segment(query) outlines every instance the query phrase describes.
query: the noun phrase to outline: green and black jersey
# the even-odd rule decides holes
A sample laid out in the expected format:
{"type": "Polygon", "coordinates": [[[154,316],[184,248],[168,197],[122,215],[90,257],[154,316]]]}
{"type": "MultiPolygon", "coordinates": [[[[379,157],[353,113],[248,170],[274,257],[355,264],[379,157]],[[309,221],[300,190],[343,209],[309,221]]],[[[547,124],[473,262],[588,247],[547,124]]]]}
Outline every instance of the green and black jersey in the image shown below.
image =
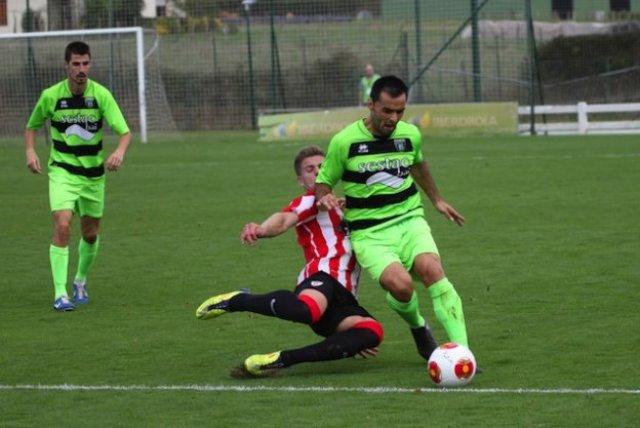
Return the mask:
{"type": "Polygon", "coordinates": [[[347,205],[345,216],[349,228],[352,232],[373,227],[414,215],[424,215],[421,197],[410,174],[410,166],[423,161],[421,149],[421,136],[418,128],[413,125],[400,121],[391,136],[385,139],[376,139],[366,127],[363,120],[358,120],[335,135],[331,141],[316,182],[333,187],[342,179],[347,205]]]}
{"type": "Polygon", "coordinates": [[[71,91],[66,79],[44,90],[27,123],[27,129],[38,130],[50,118],[52,142],[49,163],[50,172],[61,168],[74,175],[98,179],[104,175],[103,128],[103,118],[118,136],[128,133],[129,129],[120,109],[109,90],[92,80],[88,80],[86,88],[82,95],[74,95],[71,91]]]}

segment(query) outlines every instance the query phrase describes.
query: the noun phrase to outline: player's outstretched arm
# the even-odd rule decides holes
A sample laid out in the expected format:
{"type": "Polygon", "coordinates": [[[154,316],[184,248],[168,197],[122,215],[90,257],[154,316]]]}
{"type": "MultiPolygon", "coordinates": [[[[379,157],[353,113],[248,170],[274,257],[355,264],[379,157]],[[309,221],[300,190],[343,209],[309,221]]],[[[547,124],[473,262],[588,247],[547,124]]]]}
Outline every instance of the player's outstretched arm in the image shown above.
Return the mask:
{"type": "Polygon", "coordinates": [[[254,245],[258,239],[277,236],[285,232],[295,225],[298,221],[298,215],[292,212],[279,212],[272,215],[261,224],[253,223],[249,223],[244,226],[241,233],[241,241],[247,245],[254,245]]]}
{"type": "Polygon", "coordinates": [[[35,141],[36,131],[28,128],[25,132],[25,140],[26,160],[26,164],[29,169],[32,173],[40,174],[42,170],[41,164],[38,156],[35,150],[35,141]]]}
{"type": "Polygon", "coordinates": [[[431,174],[427,162],[423,160],[422,162],[415,164],[411,166],[411,174],[414,179],[427,195],[437,210],[441,213],[449,220],[454,222],[460,226],[463,226],[466,221],[464,217],[460,214],[449,204],[442,198],[431,174]]]}
{"type": "Polygon", "coordinates": [[[121,166],[124,160],[125,155],[131,141],[131,133],[127,132],[119,137],[119,141],[118,146],[114,151],[107,159],[105,163],[106,168],[110,171],[117,171],[121,166]]]}

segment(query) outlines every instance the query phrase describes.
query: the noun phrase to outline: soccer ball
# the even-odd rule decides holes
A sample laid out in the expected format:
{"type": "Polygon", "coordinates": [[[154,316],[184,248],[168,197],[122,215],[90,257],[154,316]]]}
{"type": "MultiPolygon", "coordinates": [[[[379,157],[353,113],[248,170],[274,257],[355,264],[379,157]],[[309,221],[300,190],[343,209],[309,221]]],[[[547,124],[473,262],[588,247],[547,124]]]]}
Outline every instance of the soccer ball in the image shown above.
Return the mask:
{"type": "Polygon", "coordinates": [[[470,349],[462,345],[455,343],[445,343],[439,347],[431,354],[428,364],[429,375],[433,382],[442,387],[457,387],[465,385],[473,379],[476,371],[476,361],[474,356],[470,349]]]}

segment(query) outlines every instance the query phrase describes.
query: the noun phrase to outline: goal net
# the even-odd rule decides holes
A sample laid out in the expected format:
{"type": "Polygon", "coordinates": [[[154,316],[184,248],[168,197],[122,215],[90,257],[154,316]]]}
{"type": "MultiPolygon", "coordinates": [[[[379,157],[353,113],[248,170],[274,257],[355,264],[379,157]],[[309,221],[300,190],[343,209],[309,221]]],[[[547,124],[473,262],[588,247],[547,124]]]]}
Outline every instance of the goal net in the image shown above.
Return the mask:
{"type": "Polygon", "coordinates": [[[79,40],[86,42],[91,47],[92,63],[89,77],[110,89],[122,110],[132,131],[145,142],[155,133],[175,131],[176,127],[166,95],[160,69],[156,32],[135,28],[122,28],[9,34],[0,34],[0,55],[3,59],[3,72],[0,78],[0,137],[14,137],[22,134],[29,116],[42,90],[66,78],[64,67],[64,49],[69,42],[79,40]]]}

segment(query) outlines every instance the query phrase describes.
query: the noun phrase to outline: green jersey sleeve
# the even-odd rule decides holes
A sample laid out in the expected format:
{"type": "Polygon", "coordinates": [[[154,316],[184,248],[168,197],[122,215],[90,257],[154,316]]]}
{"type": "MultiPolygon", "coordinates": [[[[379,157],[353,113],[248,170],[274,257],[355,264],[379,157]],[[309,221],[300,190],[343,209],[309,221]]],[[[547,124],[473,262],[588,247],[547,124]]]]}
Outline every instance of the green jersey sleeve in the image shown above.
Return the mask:
{"type": "Polygon", "coordinates": [[[419,131],[417,131],[411,138],[413,146],[414,154],[414,164],[420,163],[424,160],[422,150],[422,137],[419,131]]]}
{"type": "Polygon", "coordinates": [[[340,141],[336,136],[331,141],[328,148],[326,156],[321,166],[320,170],[316,179],[316,183],[325,184],[333,188],[340,180],[344,172],[345,164],[345,158],[342,152],[343,152],[340,141]]]}
{"type": "Polygon", "coordinates": [[[124,135],[130,131],[123,115],[111,92],[104,90],[101,106],[102,113],[108,124],[115,133],[119,135],[124,135]]]}
{"type": "Polygon", "coordinates": [[[26,128],[30,130],[37,130],[41,128],[44,124],[48,116],[47,112],[49,99],[50,99],[43,90],[39,99],[28,120],[26,128]]]}

